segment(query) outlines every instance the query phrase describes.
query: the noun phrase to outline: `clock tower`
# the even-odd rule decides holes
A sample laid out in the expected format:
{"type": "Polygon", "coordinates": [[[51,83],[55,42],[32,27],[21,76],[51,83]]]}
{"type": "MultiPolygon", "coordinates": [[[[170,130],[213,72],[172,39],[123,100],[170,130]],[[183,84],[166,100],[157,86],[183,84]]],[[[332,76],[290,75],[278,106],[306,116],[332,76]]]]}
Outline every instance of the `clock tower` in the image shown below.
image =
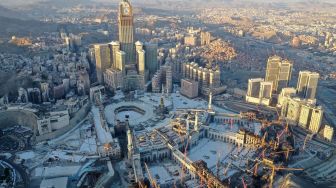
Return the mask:
{"type": "Polygon", "coordinates": [[[119,33],[120,50],[125,52],[125,61],[126,65],[133,64],[135,63],[135,59],[134,38],[134,32],[133,13],[133,9],[129,1],[127,0],[122,0],[119,7],[119,17],[118,21],[119,33]]]}

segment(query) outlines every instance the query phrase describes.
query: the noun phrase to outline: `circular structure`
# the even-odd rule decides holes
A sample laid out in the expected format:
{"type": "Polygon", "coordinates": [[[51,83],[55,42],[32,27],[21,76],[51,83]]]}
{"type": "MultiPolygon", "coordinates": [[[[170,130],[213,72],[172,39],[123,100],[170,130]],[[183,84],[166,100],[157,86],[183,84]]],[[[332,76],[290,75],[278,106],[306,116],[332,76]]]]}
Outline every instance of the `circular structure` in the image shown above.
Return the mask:
{"type": "Polygon", "coordinates": [[[154,117],[154,108],[152,105],[134,101],[135,102],[122,102],[108,105],[105,109],[105,113],[106,119],[109,124],[114,124],[117,120],[121,121],[125,121],[127,116],[128,118],[130,126],[131,125],[138,125],[138,124],[146,121],[154,117]]]}
{"type": "Polygon", "coordinates": [[[116,119],[121,121],[125,121],[127,118],[130,121],[135,121],[142,117],[147,112],[135,106],[122,106],[116,109],[115,108],[116,119]]]}

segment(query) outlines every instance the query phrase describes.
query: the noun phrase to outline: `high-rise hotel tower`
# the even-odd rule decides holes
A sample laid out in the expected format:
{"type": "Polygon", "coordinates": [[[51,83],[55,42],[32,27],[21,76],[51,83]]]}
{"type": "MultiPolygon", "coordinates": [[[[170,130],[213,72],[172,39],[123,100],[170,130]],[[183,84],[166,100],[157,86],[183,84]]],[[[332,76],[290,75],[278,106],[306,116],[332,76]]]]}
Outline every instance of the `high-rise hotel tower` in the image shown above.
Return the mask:
{"type": "Polygon", "coordinates": [[[119,7],[118,26],[119,30],[119,34],[120,50],[125,52],[126,54],[125,61],[127,66],[128,65],[134,63],[135,63],[135,59],[134,38],[134,29],[133,14],[133,10],[132,6],[128,0],[122,0],[119,7]]]}
{"type": "Polygon", "coordinates": [[[104,85],[111,90],[115,90],[120,89],[128,91],[139,90],[145,89],[146,84],[154,74],[158,68],[157,63],[157,44],[137,42],[134,39],[134,22],[133,9],[131,3],[127,0],[121,0],[119,7],[118,19],[119,37],[119,41],[114,41],[104,44],[94,44],[95,53],[97,80],[99,83],[104,85]]]}
{"type": "Polygon", "coordinates": [[[273,91],[277,93],[280,93],[282,89],[287,87],[291,78],[293,63],[288,60],[282,58],[278,56],[273,56],[269,58],[267,62],[266,75],[265,81],[268,81],[273,83],[273,91]]]}

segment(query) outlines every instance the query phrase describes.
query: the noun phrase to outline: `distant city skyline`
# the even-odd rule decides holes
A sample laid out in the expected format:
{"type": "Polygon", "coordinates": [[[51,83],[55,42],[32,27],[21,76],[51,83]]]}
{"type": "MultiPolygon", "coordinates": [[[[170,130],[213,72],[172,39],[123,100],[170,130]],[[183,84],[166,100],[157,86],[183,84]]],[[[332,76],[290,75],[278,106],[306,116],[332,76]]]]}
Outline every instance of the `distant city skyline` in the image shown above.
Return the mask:
{"type": "MultiPolygon", "coordinates": [[[[214,0],[216,1],[212,1],[209,3],[216,3],[220,2],[225,3],[240,3],[244,2],[255,3],[286,3],[284,4],[293,3],[304,2],[325,3],[332,3],[336,4],[336,0],[214,0]]],[[[0,4],[1,6],[10,7],[21,7],[32,4],[44,2],[50,2],[52,1],[50,0],[13,0],[15,1],[0,0],[0,4]]],[[[154,3],[159,4],[163,2],[186,2],[188,1],[182,0],[146,0],[146,2],[145,2],[141,0],[131,0],[132,3],[137,5],[154,3]]],[[[119,0],[76,0],[79,2],[92,2],[103,3],[114,4],[118,4],[119,0]]],[[[51,2],[57,2],[73,3],[73,1],[55,0],[51,2]]],[[[204,2],[203,0],[197,0],[200,2],[204,2]]],[[[195,2],[195,0],[192,1],[195,2]]]]}

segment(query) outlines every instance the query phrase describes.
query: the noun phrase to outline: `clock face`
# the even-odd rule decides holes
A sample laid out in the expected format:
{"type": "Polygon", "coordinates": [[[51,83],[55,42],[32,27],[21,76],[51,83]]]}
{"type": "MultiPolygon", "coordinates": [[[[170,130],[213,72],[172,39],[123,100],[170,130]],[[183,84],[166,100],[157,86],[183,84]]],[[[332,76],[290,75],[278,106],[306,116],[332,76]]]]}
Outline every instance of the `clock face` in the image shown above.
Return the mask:
{"type": "Polygon", "coordinates": [[[130,8],[128,7],[124,7],[123,10],[123,14],[125,15],[129,15],[130,13],[130,8]]]}

